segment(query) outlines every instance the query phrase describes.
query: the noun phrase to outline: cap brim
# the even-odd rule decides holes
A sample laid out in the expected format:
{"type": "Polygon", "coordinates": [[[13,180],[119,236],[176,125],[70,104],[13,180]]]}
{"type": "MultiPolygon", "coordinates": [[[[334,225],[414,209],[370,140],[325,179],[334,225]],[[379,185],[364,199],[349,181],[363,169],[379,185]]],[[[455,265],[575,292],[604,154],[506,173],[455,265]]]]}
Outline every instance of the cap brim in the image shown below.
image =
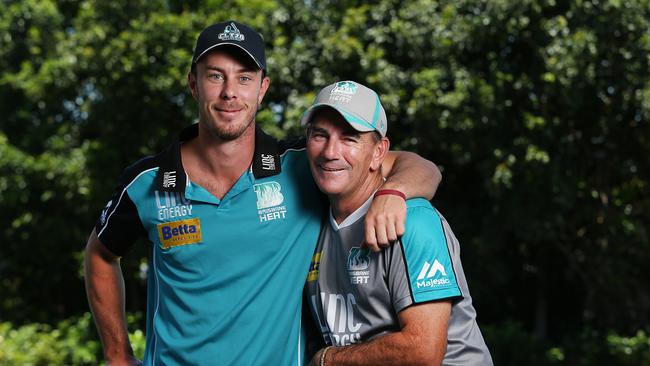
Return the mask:
{"type": "Polygon", "coordinates": [[[366,132],[375,131],[376,129],[367,122],[353,115],[348,111],[333,105],[325,103],[321,103],[312,105],[303,115],[301,121],[301,125],[304,126],[309,123],[315,112],[322,109],[326,108],[330,108],[335,111],[345,119],[351,127],[360,132],[366,132]]]}
{"type": "Polygon", "coordinates": [[[233,46],[237,47],[245,52],[255,63],[259,68],[260,69],[264,70],[264,68],[258,60],[246,49],[239,44],[227,42],[223,42],[223,43],[216,44],[211,46],[211,47],[206,48],[201,54],[197,56],[193,63],[196,64],[201,57],[210,51],[216,48],[216,47],[225,46],[233,46]]]}

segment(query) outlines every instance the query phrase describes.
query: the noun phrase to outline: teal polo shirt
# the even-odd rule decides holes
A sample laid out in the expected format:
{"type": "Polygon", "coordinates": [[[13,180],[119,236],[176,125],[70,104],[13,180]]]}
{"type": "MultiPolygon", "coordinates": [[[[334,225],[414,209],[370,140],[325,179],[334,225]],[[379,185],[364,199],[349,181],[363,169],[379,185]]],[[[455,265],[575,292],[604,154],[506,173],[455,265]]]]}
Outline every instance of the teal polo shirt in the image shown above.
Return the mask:
{"type": "Polygon", "coordinates": [[[96,225],[96,231],[102,243],[115,255],[124,256],[139,236],[146,237],[151,247],[148,280],[146,346],[144,364],[150,365],[303,365],[305,339],[301,330],[301,293],[318,236],[321,219],[323,199],[311,177],[303,142],[292,145],[276,141],[257,128],[254,161],[221,200],[190,180],[181,165],[180,144],[197,136],[199,128],[194,124],[182,132],[177,141],[160,154],[139,161],[126,169],[111,200],[103,211],[96,225]]]}

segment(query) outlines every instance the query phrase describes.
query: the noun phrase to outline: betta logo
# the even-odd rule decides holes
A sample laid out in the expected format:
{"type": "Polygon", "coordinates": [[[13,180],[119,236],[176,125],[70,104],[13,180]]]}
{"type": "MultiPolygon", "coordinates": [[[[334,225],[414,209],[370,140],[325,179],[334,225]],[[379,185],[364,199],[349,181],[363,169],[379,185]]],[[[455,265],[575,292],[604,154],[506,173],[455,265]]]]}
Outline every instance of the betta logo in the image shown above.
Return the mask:
{"type": "Polygon", "coordinates": [[[177,246],[199,243],[202,239],[200,221],[198,218],[162,223],[157,225],[161,247],[164,249],[168,249],[177,246]]]}

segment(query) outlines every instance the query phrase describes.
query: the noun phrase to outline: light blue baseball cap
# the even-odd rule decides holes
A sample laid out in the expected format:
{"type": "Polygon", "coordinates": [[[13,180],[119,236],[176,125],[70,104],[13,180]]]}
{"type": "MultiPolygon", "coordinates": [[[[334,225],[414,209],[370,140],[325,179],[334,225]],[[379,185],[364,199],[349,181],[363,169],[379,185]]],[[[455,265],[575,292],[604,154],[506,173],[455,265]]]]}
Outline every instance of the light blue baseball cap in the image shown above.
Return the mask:
{"type": "Polygon", "coordinates": [[[319,92],[312,105],[303,115],[301,121],[301,125],[305,125],[310,122],[315,112],[320,109],[326,107],[330,107],[337,111],[355,130],[362,132],[377,131],[382,137],[386,137],[387,127],[387,119],[385,111],[380,101],[378,94],[371,89],[359,83],[352,81],[339,81],[324,88],[319,92]]]}

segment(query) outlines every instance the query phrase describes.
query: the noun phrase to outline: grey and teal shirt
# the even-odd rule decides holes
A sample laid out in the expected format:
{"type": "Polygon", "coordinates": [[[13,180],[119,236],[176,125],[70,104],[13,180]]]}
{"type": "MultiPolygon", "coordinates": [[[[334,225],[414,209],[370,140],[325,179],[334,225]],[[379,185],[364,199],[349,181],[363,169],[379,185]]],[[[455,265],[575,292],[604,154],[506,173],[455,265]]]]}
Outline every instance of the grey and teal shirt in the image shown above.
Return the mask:
{"type": "Polygon", "coordinates": [[[359,248],[364,236],[364,217],[372,201],[371,196],[366,203],[349,216],[339,226],[330,214],[329,221],[323,224],[305,288],[312,313],[317,322],[326,345],[343,346],[366,341],[386,333],[400,331],[398,313],[407,307],[438,300],[452,300],[452,307],[448,331],[448,343],[443,365],[492,365],[492,360],[476,321],[476,315],[460,260],[460,247],[446,220],[424,199],[407,199],[407,213],[405,233],[396,243],[378,253],[359,248]]]}
{"type": "Polygon", "coordinates": [[[279,143],[257,128],[254,160],[250,167],[220,200],[200,186],[190,181],[181,163],[180,145],[198,135],[197,125],[193,125],[182,132],[177,141],[160,154],[139,161],[126,169],[113,197],[101,214],[95,229],[102,243],[115,254],[123,257],[138,237],[145,237],[150,245],[148,284],[145,365],[302,365],[304,355],[304,340],[301,329],[302,290],[319,232],[322,210],[321,195],[312,180],[304,147],[279,143]]]}

